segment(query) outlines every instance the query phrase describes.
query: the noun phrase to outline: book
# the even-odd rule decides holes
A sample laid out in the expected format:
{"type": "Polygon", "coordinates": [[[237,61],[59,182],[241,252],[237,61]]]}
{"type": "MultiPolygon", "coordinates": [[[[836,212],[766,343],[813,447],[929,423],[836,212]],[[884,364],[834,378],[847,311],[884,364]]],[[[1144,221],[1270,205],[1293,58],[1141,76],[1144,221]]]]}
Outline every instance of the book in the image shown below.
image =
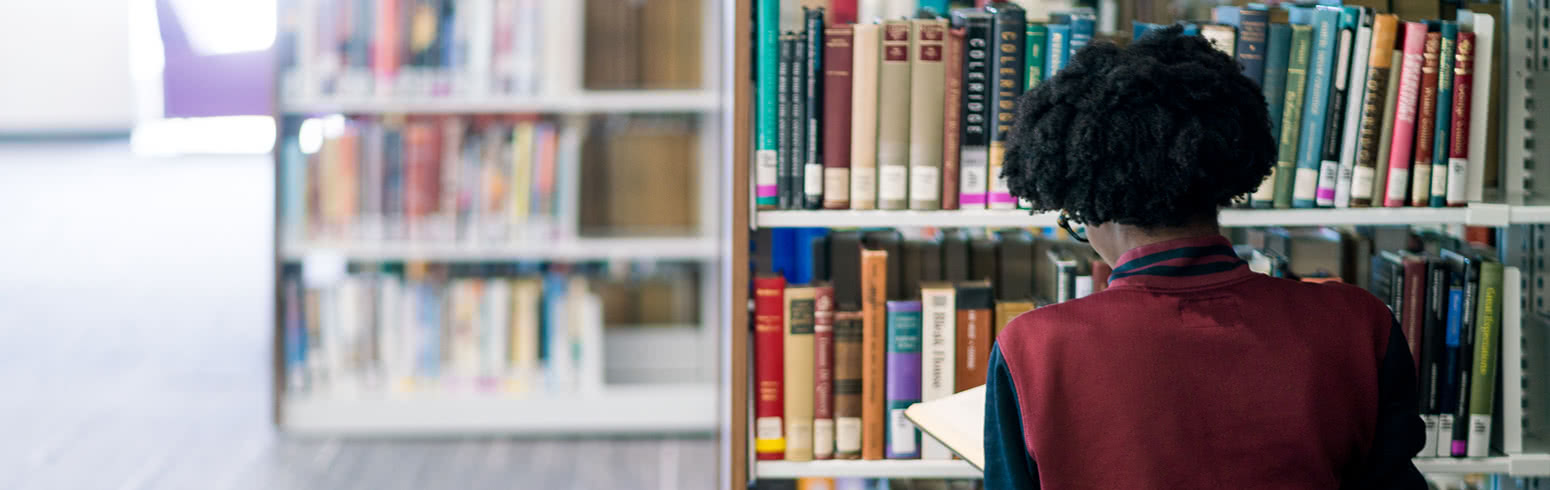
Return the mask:
{"type": "Polygon", "coordinates": [[[1472,362],[1480,297],[1481,258],[1469,256],[1445,249],[1442,254],[1453,266],[1452,276],[1460,278],[1459,287],[1463,292],[1457,331],[1450,330],[1446,343],[1443,372],[1450,378],[1444,385],[1443,412],[1439,418],[1438,455],[1463,456],[1467,445],[1469,409],[1472,378],[1472,362]]]}
{"type": "Polygon", "coordinates": [[[834,383],[835,459],[859,459],[861,450],[862,404],[863,325],[860,244],[860,233],[855,231],[837,231],[830,235],[828,242],[835,302],[834,332],[835,336],[835,379],[834,383]]]}
{"type": "Polygon", "coordinates": [[[1393,126],[1397,113],[1400,87],[1403,76],[1403,68],[1405,60],[1404,48],[1406,43],[1404,38],[1405,28],[1403,23],[1396,21],[1395,44],[1391,52],[1390,71],[1380,126],[1379,138],[1373,183],[1372,206],[1385,206],[1389,176],[1390,160],[1393,147],[1392,142],[1394,134],[1393,126]]]}
{"type": "Polygon", "coordinates": [[[1046,80],[1054,76],[1064,67],[1068,60],[1069,48],[1071,36],[1071,25],[1063,23],[1051,23],[1045,25],[1047,44],[1045,48],[1045,64],[1041,70],[1042,79],[1046,80]]]}
{"type": "Polygon", "coordinates": [[[1484,260],[1481,264],[1479,305],[1476,314],[1474,341],[1474,354],[1470,368],[1471,384],[1469,395],[1468,435],[1463,448],[1459,447],[1459,441],[1455,438],[1452,454],[1473,457],[1484,457],[1488,455],[1491,440],[1495,390],[1499,359],[1503,313],[1503,265],[1497,262],[1484,260]]]}
{"type": "Polygon", "coordinates": [[[967,280],[976,281],[990,281],[993,287],[999,269],[997,265],[997,256],[998,242],[996,237],[976,236],[970,240],[969,245],[970,257],[967,280]]]}
{"type": "Polygon", "coordinates": [[[886,403],[887,419],[885,456],[890,459],[914,459],[920,456],[919,434],[903,415],[905,409],[921,400],[922,390],[921,365],[922,347],[922,302],[912,301],[888,301],[886,305],[887,313],[886,403]]]}
{"type": "Polygon", "coordinates": [[[1001,245],[997,248],[997,276],[995,294],[995,309],[992,327],[992,338],[998,337],[1001,330],[1015,317],[1035,308],[1033,285],[1035,274],[1033,237],[1027,230],[1004,230],[998,233],[1001,245]]]}
{"type": "Polygon", "coordinates": [[[877,168],[878,176],[877,209],[906,209],[908,202],[911,95],[911,28],[909,20],[888,20],[883,23],[882,57],[879,68],[877,114],[878,125],[877,148],[877,168]]]}
{"type": "MultiPolygon", "coordinates": [[[[1262,88],[1263,94],[1267,102],[1272,135],[1276,138],[1278,161],[1282,131],[1283,113],[1292,40],[1292,29],[1288,24],[1269,24],[1265,43],[1262,88]]],[[[1279,165],[1275,165],[1256,191],[1251,195],[1251,206],[1257,208],[1274,208],[1277,175],[1279,171],[1279,165]]]]}
{"type": "Polygon", "coordinates": [[[1239,11],[1238,30],[1238,37],[1235,49],[1235,57],[1242,67],[1242,73],[1247,77],[1255,81],[1257,85],[1263,86],[1266,73],[1266,56],[1270,48],[1267,44],[1268,34],[1269,12],[1263,9],[1253,8],[1244,8],[1239,11]]]}
{"type": "Polygon", "coordinates": [[[947,25],[944,19],[917,19],[910,20],[910,97],[908,157],[909,173],[909,209],[934,210],[941,208],[943,138],[945,105],[936,102],[943,98],[946,66],[943,62],[947,25]]]}
{"type": "Polygon", "coordinates": [[[1436,22],[1426,23],[1428,31],[1425,36],[1418,103],[1415,125],[1411,186],[1409,204],[1413,206],[1428,206],[1430,199],[1433,142],[1435,135],[1435,122],[1438,99],[1438,91],[1441,38],[1440,27],[1436,22]]]}
{"type": "Polygon", "coordinates": [[[1406,205],[1410,182],[1412,147],[1416,134],[1418,103],[1421,93],[1423,55],[1427,38],[1427,26],[1419,22],[1406,22],[1404,26],[1404,59],[1401,68],[1393,121],[1391,143],[1388,155],[1388,173],[1384,205],[1390,207],[1399,207],[1406,205]]]}
{"type": "Polygon", "coordinates": [[[1325,118],[1328,113],[1337,44],[1338,25],[1342,12],[1339,7],[1319,6],[1315,8],[1313,24],[1314,32],[1312,56],[1308,69],[1305,99],[1302,109],[1302,125],[1293,186],[1292,204],[1295,208],[1315,207],[1326,124],[1325,118]]]}
{"type": "Polygon", "coordinates": [[[1447,327],[1449,310],[1451,306],[1449,273],[1450,267],[1444,259],[1429,256],[1426,260],[1426,312],[1419,341],[1418,364],[1418,389],[1419,410],[1426,427],[1427,441],[1420,454],[1421,457],[1435,456],[1438,417],[1441,409],[1440,394],[1437,385],[1442,365],[1447,327]]]}
{"type": "Polygon", "coordinates": [[[1354,7],[1341,8],[1335,37],[1332,74],[1324,129],[1321,156],[1315,193],[1315,206],[1329,207],[1334,205],[1340,165],[1339,161],[1346,113],[1346,98],[1349,87],[1356,30],[1360,21],[1361,9],[1354,7]]]}
{"type": "Polygon", "coordinates": [[[867,249],[861,251],[862,330],[861,375],[861,458],[868,460],[883,460],[885,443],[886,321],[886,306],[889,256],[886,251],[867,249]]]}
{"type": "Polygon", "coordinates": [[[962,140],[962,115],[960,108],[963,98],[963,72],[965,41],[965,29],[961,28],[949,29],[944,57],[944,64],[946,69],[943,99],[943,126],[941,209],[946,210],[959,210],[960,202],[959,183],[962,140]]]}
{"type": "Polygon", "coordinates": [[[970,275],[970,240],[967,232],[962,229],[947,229],[942,232],[941,245],[943,272],[943,280],[950,282],[966,281],[970,275]]]}
{"type": "Polygon", "coordinates": [[[814,367],[814,288],[807,286],[789,286],[785,289],[784,300],[785,306],[783,348],[783,385],[785,445],[784,459],[791,461],[807,461],[813,459],[814,367]]]}
{"type": "MultiPolygon", "coordinates": [[[[955,350],[956,330],[956,311],[955,288],[951,282],[930,282],[922,284],[922,296],[921,369],[920,378],[921,382],[920,401],[930,401],[952,395],[956,390],[955,376],[956,372],[955,350]]],[[[949,459],[950,455],[945,446],[931,438],[924,438],[919,456],[923,459],[949,459]]]]}
{"type": "Polygon", "coordinates": [[[857,23],[858,19],[858,6],[856,0],[831,0],[828,2],[830,6],[828,22],[833,25],[844,25],[857,23]]]}
{"type": "Polygon", "coordinates": [[[1205,38],[1214,48],[1230,57],[1235,55],[1234,51],[1236,48],[1236,32],[1233,26],[1220,24],[1209,24],[1201,26],[1201,36],[1205,38]]]}
{"type": "MultiPolygon", "coordinates": [[[[834,322],[835,310],[834,287],[826,285],[814,286],[813,337],[814,344],[813,357],[813,460],[833,459],[835,447],[835,412],[834,408],[835,352],[835,341],[834,322]]],[[[822,243],[823,248],[827,248],[827,243],[822,243]]]]}
{"type": "Polygon", "coordinates": [[[992,2],[983,9],[992,16],[991,35],[992,46],[991,73],[994,90],[992,103],[989,110],[989,125],[988,176],[991,180],[988,207],[992,209],[1015,209],[1016,201],[1011,195],[1006,181],[1001,175],[1002,164],[1006,148],[1006,142],[1015,120],[1016,99],[1023,94],[1024,42],[1026,23],[1024,10],[1015,4],[1003,2],[992,2]]]}
{"type": "Polygon", "coordinates": [[[1443,20],[1440,24],[1440,39],[1438,61],[1437,97],[1434,106],[1434,116],[1433,145],[1431,153],[1432,179],[1428,204],[1432,207],[1445,207],[1447,198],[1449,181],[1449,163],[1451,120],[1454,95],[1454,78],[1455,48],[1458,32],[1457,22],[1443,20]]]}
{"type": "Polygon", "coordinates": [[[785,282],[783,276],[756,277],[754,282],[755,304],[755,447],[757,460],[777,460],[785,457],[784,411],[784,340],[783,336],[784,320],[783,306],[785,282]]]}
{"type": "Polygon", "coordinates": [[[1046,54],[1048,46],[1048,30],[1044,23],[1028,22],[1025,34],[1025,61],[1024,65],[1025,79],[1024,90],[1031,90],[1039,84],[1045,77],[1046,54]]]}
{"type": "Polygon", "coordinates": [[[1475,36],[1475,50],[1472,70],[1473,74],[1470,119],[1468,168],[1467,202],[1483,201],[1483,191],[1486,180],[1488,162],[1494,161],[1495,150],[1498,139],[1496,124],[1491,124],[1496,117],[1495,107],[1501,107],[1497,102],[1500,93],[1493,88],[1493,75],[1496,71],[1492,65],[1497,56],[1494,52],[1495,28],[1494,18],[1486,13],[1475,12],[1468,16],[1470,30],[1475,36]]]}
{"type": "Polygon", "coordinates": [[[802,144],[798,131],[803,127],[796,123],[800,116],[797,112],[799,93],[799,64],[796,57],[800,41],[795,34],[788,32],[781,37],[778,89],[778,132],[779,136],[776,184],[777,189],[776,204],[777,209],[792,209],[793,182],[794,170],[802,144]]]}
{"type": "Polygon", "coordinates": [[[822,92],[823,100],[822,143],[823,151],[821,168],[822,174],[818,183],[822,209],[850,209],[852,139],[851,128],[853,104],[852,95],[853,84],[851,70],[855,48],[852,44],[853,30],[851,25],[839,25],[826,28],[822,70],[823,76],[822,92]]]}
{"type": "Polygon", "coordinates": [[[879,70],[881,42],[881,26],[876,24],[854,24],[853,28],[852,89],[850,94],[851,100],[849,195],[851,209],[873,209],[876,205],[877,179],[877,114],[879,70]]]}
{"type": "Polygon", "coordinates": [[[986,404],[986,388],[982,385],[950,396],[916,404],[907,409],[905,415],[922,432],[928,435],[925,439],[929,441],[939,441],[947,450],[963,459],[975,468],[983,470],[985,465],[984,446],[984,412],[986,404]]]}
{"type": "Polygon", "coordinates": [[[777,155],[778,143],[778,86],[781,45],[779,37],[780,0],[758,0],[756,7],[756,38],[757,64],[754,72],[757,79],[755,96],[756,100],[755,183],[756,206],[760,209],[775,209],[778,204],[777,155]]]}
{"type": "Polygon", "coordinates": [[[1275,208],[1292,208],[1297,159],[1301,140],[1304,94],[1306,89],[1308,67],[1311,60],[1313,27],[1294,23],[1291,27],[1291,42],[1280,137],[1278,144],[1278,158],[1274,173],[1275,187],[1273,202],[1275,208]]]}
{"type": "Polygon", "coordinates": [[[959,209],[984,209],[988,203],[990,180],[988,165],[988,155],[990,140],[990,106],[995,95],[992,89],[991,37],[992,19],[988,13],[976,10],[960,9],[953,12],[953,27],[965,30],[965,57],[962,69],[964,86],[961,108],[962,128],[959,185],[959,209]]]}
{"type": "Polygon", "coordinates": [[[1343,208],[1350,207],[1357,153],[1360,140],[1360,128],[1366,108],[1365,96],[1372,43],[1374,14],[1371,8],[1359,9],[1359,20],[1350,63],[1349,80],[1345,103],[1346,107],[1344,118],[1339,170],[1334,201],[1335,206],[1343,208]]]}
{"type": "Polygon", "coordinates": [[[826,49],[826,31],[824,27],[824,12],[823,8],[809,9],[804,8],[806,29],[803,40],[804,54],[798,57],[802,60],[803,102],[803,118],[797,123],[802,125],[801,133],[804,139],[801,163],[795,170],[797,174],[793,181],[793,199],[796,209],[822,209],[825,165],[823,159],[823,131],[827,129],[822,124],[825,117],[825,79],[827,75],[824,57],[826,49]]]}
{"type": "Polygon", "coordinates": [[[957,330],[955,338],[955,393],[985,384],[991,347],[994,340],[991,335],[993,320],[993,289],[989,281],[972,281],[956,285],[955,298],[956,319],[955,326],[957,330]]]}
{"type": "MultiPolygon", "coordinates": [[[[1067,65],[1077,52],[1091,43],[1096,30],[1096,17],[1090,13],[1084,12],[1072,12],[1069,22],[1069,36],[1066,42],[1065,53],[1062,59],[1062,66],[1067,65]]],[[[1055,72],[1051,71],[1049,76],[1054,76],[1055,72]]]]}
{"type": "Polygon", "coordinates": [[[1472,131],[1471,126],[1471,106],[1473,94],[1473,59],[1475,51],[1475,33],[1467,31],[1462,31],[1457,33],[1453,77],[1453,95],[1450,118],[1448,171],[1449,175],[1446,196],[1446,206],[1466,206],[1469,199],[1469,174],[1470,164],[1469,155],[1472,131]]]}
{"type": "Polygon", "coordinates": [[[1389,100],[1389,88],[1394,78],[1391,74],[1392,55],[1398,20],[1395,15],[1384,14],[1374,17],[1367,72],[1356,156],[1351,188],[1351,207],[1366,207],[1372,205],[1380,142],[1384,118],[1392,115],[1392,103],[1386,104],[1389,100]],[[1389,110],[1384,109],[1387,104],[1389,110]]]}

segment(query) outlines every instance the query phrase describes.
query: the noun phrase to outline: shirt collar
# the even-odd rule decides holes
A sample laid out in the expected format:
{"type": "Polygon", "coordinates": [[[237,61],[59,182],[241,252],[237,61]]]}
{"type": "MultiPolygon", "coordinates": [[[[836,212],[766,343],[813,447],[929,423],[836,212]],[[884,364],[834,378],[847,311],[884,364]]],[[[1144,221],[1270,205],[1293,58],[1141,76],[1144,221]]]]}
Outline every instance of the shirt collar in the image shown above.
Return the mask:
{"type": "Polygon", "coordinates": [[[1229,241],[1220,235],[1213,235],[1171,240],[1135,248],[1122,255],[1116,263],[1109,280],[1109,287],[1135,286],[1158,289],[1180,289],[1197,288],[1248,277],[1253,274],[1245,262],[1238,258],[1229,241]]]}

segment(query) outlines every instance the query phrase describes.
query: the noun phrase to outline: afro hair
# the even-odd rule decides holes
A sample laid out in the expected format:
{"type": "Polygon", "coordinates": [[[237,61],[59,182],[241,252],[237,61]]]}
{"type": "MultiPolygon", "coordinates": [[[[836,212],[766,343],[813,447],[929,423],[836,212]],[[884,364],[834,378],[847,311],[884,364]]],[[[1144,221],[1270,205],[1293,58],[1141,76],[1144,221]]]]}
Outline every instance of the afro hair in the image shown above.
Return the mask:
{"type": "Polygon", "coordinates": [[[1239,64],[1198,36],[1185,36],[1178,25],[1152,33],[1126,47],[1097,42],[1079,51],[1061,72],[1020,97],[1002,172],[1012,194],[1029,202],[1035,211],[1065,210],[1077,222],[1092,224],[1113,222],[1147,228],[1180,226],[1202,218],[1214,218],[1217,209],[1256,189],[1269,173],[1277,160],[1265,99],[1256,83],[1241,74],[1239,64]]]}

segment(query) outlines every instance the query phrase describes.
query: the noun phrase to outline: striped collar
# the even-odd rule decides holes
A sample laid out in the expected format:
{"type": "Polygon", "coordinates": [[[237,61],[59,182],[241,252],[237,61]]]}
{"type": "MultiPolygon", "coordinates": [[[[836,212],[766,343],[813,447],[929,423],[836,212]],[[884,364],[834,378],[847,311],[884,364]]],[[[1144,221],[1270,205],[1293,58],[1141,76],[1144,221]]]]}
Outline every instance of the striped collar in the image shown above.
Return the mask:
{"type": "Polygon", "coordinates": [[[1202,287],[1251,276],[1246,263],[1236,256],[1228,239],[1218,235],[1166,241],[1132,249],[1120,257],[1109,278],[1109,287],[1134,286],[1157,289],[1185,289],[1202,287]]]}

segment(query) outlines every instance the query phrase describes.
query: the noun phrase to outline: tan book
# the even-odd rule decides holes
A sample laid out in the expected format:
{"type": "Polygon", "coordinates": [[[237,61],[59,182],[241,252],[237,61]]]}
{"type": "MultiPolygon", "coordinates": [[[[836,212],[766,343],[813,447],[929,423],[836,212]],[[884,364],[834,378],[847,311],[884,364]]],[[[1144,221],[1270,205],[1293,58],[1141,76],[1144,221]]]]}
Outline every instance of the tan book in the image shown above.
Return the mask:
{"type": "Polygon", "coordinates": [[[814,377],[814,336],[815,288],[807,286],[798,286],[785,288],[784,299],[783,356],[784,398],[785,459],[789,461],[808,461],[813,459],[814,377]]]}
{"type": "Polygon", "coordinates": [[[888,253],[882,250],[862,250],[861,255],[862,322],[862,418],[861,457],[866,460],[880,460],[884,458],[885,423],[886,351],[886,316],[888,253]]]}
{"type": "Polygon", "coordinates": [[[936,210],[941,208],[941,188],[945,107],[941,102],[945,92],[946,67],[943,63],[947,28],[946,19],[911,19],[910,80],[909,162],[909,209],[936,210]]]}
{"type": "Polygon", "coordinates": [[[1032,301],[1003,301],[995,302],[995,312],[992,336],[993,338],[998,337],[1000,332],[1014,319],[1021,314],[1036,308],[1037,304],[1032,301]]]}
{"type": "Polygon", "coordinates": [[[878,121],[877,154],[878,186],[877,195],[878,209],[905,209],[908,205],[911,99],[911,66],[909,53],[911,49],[911,26],[909,20],[887,20],[883,25],[883,36],[878,81],[877,117],[878,121]]]}
{"type": "MultiPolygon", "coordinates": [[[[949,396],[956,392],[955,373],[956,314],[955,288],[952,282],[928,282],[921,286],[922,304],[921,365],[921,402],[927,402],[949,396]]],[[[942,443],[930,437],[922,438],[921,459],[950,459],[952,455],[942,443]]]]}
{"type": "Polygon", "coordinates": [[[644,89],[693,89],[701,87],[702,20],[700,13],[701,0],[653,0],[649,2],[642,2],[642,37],[640,45],[641,84],[644,89]]]}
{"type": "Polygon", "coordinates": [[[850,173],[850,209],[875,209],[877,196],[877,121],[878,83],[882,26],[875,24],[854,24],[853,43],[854,49],[852,61],[850,173]]]}

